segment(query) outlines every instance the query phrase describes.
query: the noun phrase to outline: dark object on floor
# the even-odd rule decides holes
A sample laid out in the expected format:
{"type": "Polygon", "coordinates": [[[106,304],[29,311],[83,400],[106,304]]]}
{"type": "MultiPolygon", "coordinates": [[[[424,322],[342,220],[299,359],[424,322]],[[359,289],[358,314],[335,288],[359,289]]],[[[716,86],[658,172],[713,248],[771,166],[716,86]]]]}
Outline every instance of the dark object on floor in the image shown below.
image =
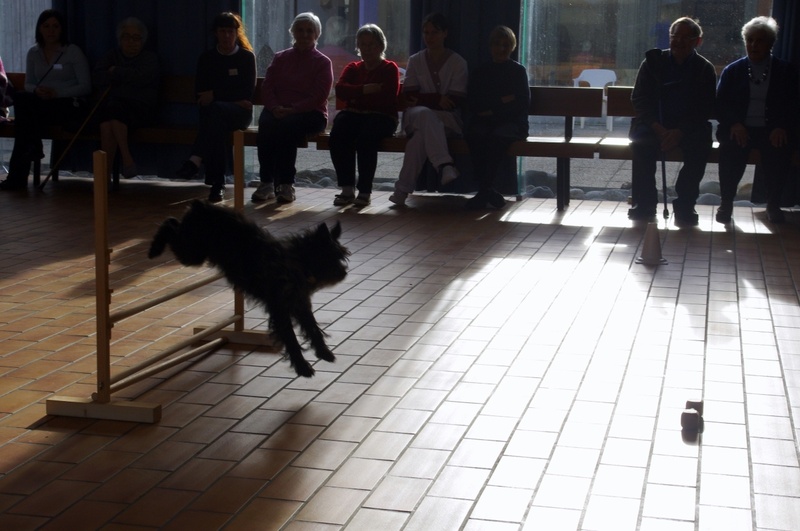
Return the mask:
{"type": "Polygon", "coordinates": [[[176,178],[189,180],[197,177],[199,173],[199,167],[190,160],[186,160],[181,166],[175,173],[176,178]]]}
{"type": "Polygon", "coordinates": [[[181,220],[169,218],[163,222],[154,237],[148,255],[151,259],[158,256],[169,246],[179,261],[186,266],[198,266],[207,261],[222,271],[230,283],[251,299],[262,304],[269,314],[269,328],[284,346],[292,366],[299,376],[310,377],[314,375],[314,370],[303,356],[301,346],[294,332],[293,323],[298,324],[305,337],[311,344],[317,358],[332,362],[336,359],[325,342],[324,335],[312,313],[311,294],[324,287],[334,285],[346,277],[349,251],[338,242],[342,229],[338,222],[331,230],[324,222],[314,229],[279,239],[275,238],[254,223],[232,209],[195,200],[181,220]]]}

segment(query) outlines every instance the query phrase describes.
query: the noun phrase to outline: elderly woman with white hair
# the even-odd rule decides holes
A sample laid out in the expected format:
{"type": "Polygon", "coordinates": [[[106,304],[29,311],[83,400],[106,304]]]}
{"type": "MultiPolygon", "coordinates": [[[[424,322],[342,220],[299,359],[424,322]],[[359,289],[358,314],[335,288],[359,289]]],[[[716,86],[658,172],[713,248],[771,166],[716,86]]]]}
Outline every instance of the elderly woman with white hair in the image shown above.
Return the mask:
{"type": "Polygon", "coordinates": [[[342,192],[334,198],[334,205],[341,206],[352,204],[361,207],[369,205],[378,159],[379,145],[383,139],[392,135],[397,128],[398,116],[399,69],[396,63],[385,58],[387,40],[381,28],[374,24],[366,24],[356,32],[356,44],[361,60],[352,62],[345,66],[335,86],[337,105],[340,111],[336,116],[330,134],[330,154],[342,192]],[[358,178],[356,183],[356,170],[358,170],[358,178]]]}
{"type": "Polygon", "coordinates": [[[330,59],[316,49],[317,42],[321,34],[321,24],[319,18],[310,11],[296,16],[289,30],[292,37],[292,47],[278,52],[266,72],[262,86],[262,99],[264,107],[259,119],[257,142],[257,149],[260,168],[259,172],[261,183],[252,196],[252,201],[265,201],[277,197],[277,201],[287,203],[295,200],[294,179],[296,168],[297,146],[309,135],[324,131],[327,124],[327,102],[333,83],[332,65],[330,59]]]}
{"type": "Polygon", "coordinates": [[[719,170],[722,202],[716,213],[716,221],[726,224],[732,220],[733,202],[751,150],[755,148],[760,151],[762,167],[764,171],[767,195],[767,219],[773,223],[783,223],[786,217],[780,207],[782,193],[791,169],[792,148],[798,120],[798,69],[790,63],[774,57],[771,52],[777,37],[778,25],[771,17],[759,16],[746,23],[741,30],[747,55],[725,67],[719,79],[717,90],[716,113],[719,124],[716,137],[720,143],[719,170]]]}

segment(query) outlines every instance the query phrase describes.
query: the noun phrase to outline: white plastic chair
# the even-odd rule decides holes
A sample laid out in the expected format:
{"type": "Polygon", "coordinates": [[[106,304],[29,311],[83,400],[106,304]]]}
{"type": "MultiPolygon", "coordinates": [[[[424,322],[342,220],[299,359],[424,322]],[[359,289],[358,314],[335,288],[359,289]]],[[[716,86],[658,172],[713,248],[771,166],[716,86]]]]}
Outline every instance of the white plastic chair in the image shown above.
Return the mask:
{"type": "MultiPolygon", "coordinates": [[[[581,86],[581,81],[587,84],[591,87],[602,87],[604,90],[602,114],[607,117],[607,130],[612,132],[613,124],[613,118],[607,115],[606,109],[607,101],[606,87],[610,85],[614,85],[617,79],[615,71],[606,69],[584,69],[578,77],[573,79],[574,86],[577,87],[581,86]]],[[[581,116],[580,123],[581,128],[584,128],[585,118],[581,116]]]]}

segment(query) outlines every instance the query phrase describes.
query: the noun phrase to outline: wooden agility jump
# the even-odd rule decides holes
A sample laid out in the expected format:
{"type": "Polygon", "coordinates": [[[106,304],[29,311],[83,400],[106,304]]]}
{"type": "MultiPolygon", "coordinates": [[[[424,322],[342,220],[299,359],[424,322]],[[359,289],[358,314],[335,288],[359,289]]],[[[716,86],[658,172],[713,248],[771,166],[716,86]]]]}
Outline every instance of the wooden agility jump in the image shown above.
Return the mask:
{"type": "MultiPolygon", "coordinates": [[[[227,343],[260,346],[272,346],[266,331],[244,330],[244,296],[235,289],[233,315],[207,328],[194,330],[194,334],[144,361],[112,375],[110,359],[111,348],[111,331],[115,323],[223,278],[220,272],[138,304],[128,305],[114,311],[111,310],[111,294],[109,269],[112,250],[108,245],[108,162],[106,152],[96,151],[93,156],[94,186],[97,340],[97,379],[96,390],[90,398],[55,396],[46,400],[46,412],[50,415],[155,423],[161,419],[161,404],[111,399],[113,393],[167,369],[201,355],[209,353],[227,343]]],[[[244,147],[243,134],[237,131],[234,135],[234,208],[240,212],[244,207],[244,147]]]]}

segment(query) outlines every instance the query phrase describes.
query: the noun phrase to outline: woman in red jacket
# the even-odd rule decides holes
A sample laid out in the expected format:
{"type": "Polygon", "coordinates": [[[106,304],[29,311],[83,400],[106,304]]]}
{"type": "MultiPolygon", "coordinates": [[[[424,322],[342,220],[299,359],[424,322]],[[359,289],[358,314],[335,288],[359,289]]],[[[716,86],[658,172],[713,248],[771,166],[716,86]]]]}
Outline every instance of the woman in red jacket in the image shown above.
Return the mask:
{"type": "Polygon", "coordinates": [[[392,135],[397,127],[398,116],[397,97],[399,90],[399,70],[396,63],[385,59],[386,37],[378,25],[368,24],[361,27],[356,33],[356,44],[361,60],[347,64],[335,86],[337,106],[342,109],[336,116],[330,135],[330,153],[342,193],[335,197],[333,205],[342,206],[352,203],[358,206],[369,205],[377,162],[380,140],[392,135]],[[358,182],[356,186],[356,167],[358,171],[358,182]]]}

